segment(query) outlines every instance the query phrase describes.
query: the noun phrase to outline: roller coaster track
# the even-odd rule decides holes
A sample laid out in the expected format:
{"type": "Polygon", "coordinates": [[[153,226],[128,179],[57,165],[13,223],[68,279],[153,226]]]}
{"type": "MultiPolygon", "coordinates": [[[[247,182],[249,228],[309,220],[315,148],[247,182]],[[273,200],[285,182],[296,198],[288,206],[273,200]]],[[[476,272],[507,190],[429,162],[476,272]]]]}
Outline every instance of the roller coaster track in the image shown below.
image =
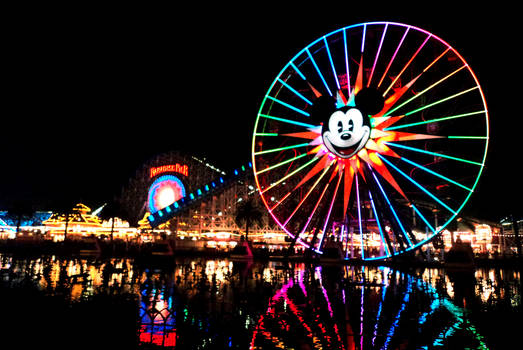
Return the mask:
{"type": "Polygon", "coordinates": [[[212,197],[211,196],[224,190],[240,180],[251,174],[252,164],[250,161],[249,163],[233,170],[224,175],[217,178],[193,192],[190,193],[184,197],[168,206],[151,214],[148,218],[151,227],[154,228],[166,222],[182,212],[191,208],[212,197]]]}

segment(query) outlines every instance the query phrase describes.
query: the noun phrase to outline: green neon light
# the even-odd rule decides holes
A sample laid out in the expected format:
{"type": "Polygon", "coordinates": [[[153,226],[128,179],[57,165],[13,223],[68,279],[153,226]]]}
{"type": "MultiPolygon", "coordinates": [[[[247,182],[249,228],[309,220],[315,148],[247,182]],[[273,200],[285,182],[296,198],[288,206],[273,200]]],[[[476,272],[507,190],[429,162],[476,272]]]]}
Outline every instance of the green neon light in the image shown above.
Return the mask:
{"type": "Polygon", "coordinates": [[[284,181],[290,177],[294,175],[308,166],[319,159],[318,157],[314,157],[312,160],[306,163],[292,172],[287,175],[276,182],[272,184],[267,188],[260,192],[262,194],[274,187],[280,183],[284,181]]]}
{"type": "Polygon", "coordinates": [[[293,161],[301,158],[307,155],[307,153],[305,153],[300,155],[289,159],[282,162],[269,167],[261,170],[256,173],[256,175],[258,175],[267,171],[273,170],[274,169],[280,166],[284,165],[293,161]]]}
{"type": "Polygon", "coordinates": [[[301,114],[305,116],[310,116],[310,114],[298,108],[280,100],[268,95],[266,97],[284,106],[301,114]]]}
{"type": "Polygon", "coordinates": [[[438,85],[458,72],[464,68],[468,66],[466,64],[458,69],[451,73],[446,76],[417,94],[395,108],[394,108],[384,115],[386,116],[390,115],[392,113],[405,105],[409,103],[413,100],[421,96],[428,91],[438,85]]]}
{"type": "Polygon", "coordinates": [[[284,150],[291,149],[308,146],[310,144],[308,143],[302,143],[300,144],[299,144],[272,149],[256,152],[255,151],[254,155],[258,155],[276,152],[284,150]]]}
{"type": "Polygon", "coordinates": [[[304,123],[292,120],[276,117],[260,113],[259,116],[265,118],[283,122],[296,125],[301,126],[308,128],[316,128],[317,126],[315,125],[304,123]]]}
{"type": "MultiPolygon", "coordinates": [[[[471,88],[458,93],[448,97],[442,99],[432,103],[419,108],[410,112],[404,114],[407,116],[423,110],[427,109],[436,105],[457,97],[474,90],[478,89],[478,86],[471,88]]],[[[417,97],[418,95],[414,96],[417,97]]]]}
{"type": "Polygon", "coordinates": [[[255,133],[255,136],[277,136],[280,134],[276,133],[255,133]]]}
{"type": "Polygon", "coordinates": [[[488,137],[486,136],[447,136],[448,139],[488,139],[488,137]]]}
{"type": "Polygon", "coordinates": [[[388,131],[415,126],[433,123],[448,120],[460,118],[475,115],[482,114],[486,112],[485,110],[481,111],[466,113],[455,115],[439,118],[424,121],[406,124],[388,127],[382,130],[387,131],[388,131]]]}
{"type": "Polygon", "coordinates": [[[458,161],[462,162],[476,165],[483,166],[483,163],[481,163],[464,159],[443,154],[432,152],[417,148],[407,146],[394,143],[390,142],[385,142],[385,144],[417,152],[431,155],[449,159],[458,161]]]}

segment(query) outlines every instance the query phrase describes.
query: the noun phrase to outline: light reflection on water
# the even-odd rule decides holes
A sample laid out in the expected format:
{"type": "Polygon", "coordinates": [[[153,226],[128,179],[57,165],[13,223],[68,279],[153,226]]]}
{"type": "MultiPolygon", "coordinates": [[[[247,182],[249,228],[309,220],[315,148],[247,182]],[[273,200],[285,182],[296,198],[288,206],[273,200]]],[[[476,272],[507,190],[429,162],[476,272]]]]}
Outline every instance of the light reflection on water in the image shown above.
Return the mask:
{"type": "Polygon", "coordinates": [[[397,349],[467,348],[476,349],[496,348],[502,341],[498,339],[509,335],[496,334],[504,325],[489,325],[482,313],[511,312],[521,317],[521,276],[519,270],[479,269],[469,273],[448,273],[441,269],[427,269],[406,273],[382,267],[340,266],[310,266],[299,262],[287,268],[276,262],[257,263],[237,262],[225,259],[179,258],[174,265],[162,269],[138,264],[130,259],[68,259],[51,256],[35,258],[16,258],[0,254],[0,290],[33,287],[46,296],[60,296],[74,307],[91,301],[96,295],[133,296],[136,303],[136,344],[142,348],[211,349],[233,348],[242,349],[397,349]]]}

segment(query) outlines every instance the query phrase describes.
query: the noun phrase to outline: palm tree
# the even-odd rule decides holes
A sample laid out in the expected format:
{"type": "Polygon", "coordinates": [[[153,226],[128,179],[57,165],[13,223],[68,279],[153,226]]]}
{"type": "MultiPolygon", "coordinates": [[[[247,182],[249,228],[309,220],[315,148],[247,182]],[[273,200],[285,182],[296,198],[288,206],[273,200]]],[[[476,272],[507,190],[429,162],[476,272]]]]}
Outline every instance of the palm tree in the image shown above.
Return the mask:
{"type": "Polygon", "coordinates": [[[252,224],[256,222],[261,225],[263,222],[263,211],[257,206],[252,198],[240,202],[237,206],[235,220],[236,224],[240,227],[245,225],[245,236],[247,242],[248,240],[248,236],[249,228],[252,224]]]}

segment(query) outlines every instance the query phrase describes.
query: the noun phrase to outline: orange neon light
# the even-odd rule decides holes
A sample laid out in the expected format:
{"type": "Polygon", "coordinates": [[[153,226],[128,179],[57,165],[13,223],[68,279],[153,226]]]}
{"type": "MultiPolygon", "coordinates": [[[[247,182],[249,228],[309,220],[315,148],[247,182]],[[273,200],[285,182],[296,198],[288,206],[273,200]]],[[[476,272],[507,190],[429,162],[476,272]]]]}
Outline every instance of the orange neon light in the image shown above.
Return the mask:
{"type": "Polygon", "coordinates": [[[150,178],[152,178],[162,173],[170,172],[174,172],[179,173],[183,175],[188,176],[188,166],[186,165],[181,165],[177,163],[176,164],[166,165],[161,166],[157,167],[151,167],[150,170],[150,178]]]}

